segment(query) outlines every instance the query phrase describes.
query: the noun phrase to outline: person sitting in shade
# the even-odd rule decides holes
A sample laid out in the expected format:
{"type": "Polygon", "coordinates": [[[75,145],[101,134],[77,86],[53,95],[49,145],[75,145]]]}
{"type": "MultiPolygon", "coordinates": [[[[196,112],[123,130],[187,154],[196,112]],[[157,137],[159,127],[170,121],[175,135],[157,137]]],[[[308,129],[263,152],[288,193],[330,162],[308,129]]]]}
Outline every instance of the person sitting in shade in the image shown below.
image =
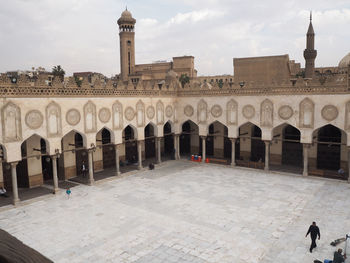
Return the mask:
{"type": "Polygon", "coordinates": [[[332,263],[341,263],[345,262],[346,257],[345,253],[343,256],[342,254],[342,250],[340,247],[337,252],[336,250],[334,253],[334,257],[332,263]]]}

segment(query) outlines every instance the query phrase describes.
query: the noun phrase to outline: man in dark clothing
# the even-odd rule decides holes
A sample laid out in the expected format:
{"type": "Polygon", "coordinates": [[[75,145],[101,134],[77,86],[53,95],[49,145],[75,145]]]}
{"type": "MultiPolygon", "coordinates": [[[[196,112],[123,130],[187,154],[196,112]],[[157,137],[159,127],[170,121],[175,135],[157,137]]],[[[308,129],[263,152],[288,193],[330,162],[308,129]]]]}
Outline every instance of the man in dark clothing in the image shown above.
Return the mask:
{"type": "Polygon", "coordinates": [[[310,233],[311,238],[312,242],[310,248],[310,253],[312,253],[313,248],[317,247],[316,242],[317,235],[319,240],[320,238],[320,232],[318,226],[316,226],[316,222],[313,222],[311,226],[309,228],[307,233],[305,237],[310,233]]]}
{"type": "Polygon", "coordinates": [[[346,256],[345,254],[343,257],[342,253],[342,249],[339,248],[337,252],[336,250],[334,253],[334,257],[332,263],[341,263],[345,262],[346,256]]]}

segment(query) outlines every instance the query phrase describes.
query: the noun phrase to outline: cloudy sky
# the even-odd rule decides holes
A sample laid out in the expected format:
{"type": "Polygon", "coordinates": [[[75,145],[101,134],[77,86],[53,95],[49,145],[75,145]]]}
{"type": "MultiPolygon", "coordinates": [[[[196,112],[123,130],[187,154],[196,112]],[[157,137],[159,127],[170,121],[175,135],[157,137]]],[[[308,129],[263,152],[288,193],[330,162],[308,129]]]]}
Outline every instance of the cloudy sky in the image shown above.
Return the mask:
{"type": "Polygon", "coordinates": [[[316,35],[316,48],[318,52],[315,66],[336,66],[342,57],[350,52],[350,0],[263,0],[93,0],[0,0],[0,72],[19,69],[23,70],[41,66],[50,69],[55,65],[61,65],[69,75],[79,71],[91,71],[100,72],[109,77],[120,72],[119,57],[119,41],[117,21],[126,5],[136,19],[136,63],[148,63],[159,60],[171,60],[172,56],[195,55],[195,65],[199,75],[233,74],[232,58],[237,57],[259,56],[289,54],[290,58],[304,65],[303,52],[305,45],[305,36],[309,21],[309,11],[313,9],[313,23],[316,35]]]}

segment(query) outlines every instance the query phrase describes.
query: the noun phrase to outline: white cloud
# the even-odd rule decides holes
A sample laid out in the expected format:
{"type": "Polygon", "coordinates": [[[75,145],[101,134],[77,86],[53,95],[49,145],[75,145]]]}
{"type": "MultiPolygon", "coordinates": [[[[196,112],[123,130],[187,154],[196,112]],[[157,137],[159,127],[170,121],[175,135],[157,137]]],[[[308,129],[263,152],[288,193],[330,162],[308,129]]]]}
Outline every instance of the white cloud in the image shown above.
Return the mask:
{"type": "Polygon", "coordinates": [[[206,20],[217,17],[221,16],[225,13],[223,12],[212,10],[204,9],[202,10],[196,10],[191,12],[185,13],[180,13],[175,16],[169,20],[169,24],[180,24],[188,22],[196,23],[202,21],[202,20],[206,20]]]}

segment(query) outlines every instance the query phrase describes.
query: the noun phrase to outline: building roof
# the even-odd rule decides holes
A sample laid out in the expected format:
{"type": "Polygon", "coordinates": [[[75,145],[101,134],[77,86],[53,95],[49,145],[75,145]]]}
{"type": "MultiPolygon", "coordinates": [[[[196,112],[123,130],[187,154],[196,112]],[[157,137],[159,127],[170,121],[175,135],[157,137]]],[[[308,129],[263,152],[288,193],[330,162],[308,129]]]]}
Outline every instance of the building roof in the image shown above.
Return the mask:
{"type": "Polygon", "coordinates": [[[133,18],[131,12],[126,9],[126,10],[123,11],[120,18],[118,19],[118,23],[119,25],[124,23],[129,24],[134,24],[136,23],[136,19],[133,18]]]}
{"type": "Polygon", "coordinates": [[[339,63],[338,67],[340,68],[344,68],[350,66],[350,51],[346,56],[345,55],[339,63]]]}

